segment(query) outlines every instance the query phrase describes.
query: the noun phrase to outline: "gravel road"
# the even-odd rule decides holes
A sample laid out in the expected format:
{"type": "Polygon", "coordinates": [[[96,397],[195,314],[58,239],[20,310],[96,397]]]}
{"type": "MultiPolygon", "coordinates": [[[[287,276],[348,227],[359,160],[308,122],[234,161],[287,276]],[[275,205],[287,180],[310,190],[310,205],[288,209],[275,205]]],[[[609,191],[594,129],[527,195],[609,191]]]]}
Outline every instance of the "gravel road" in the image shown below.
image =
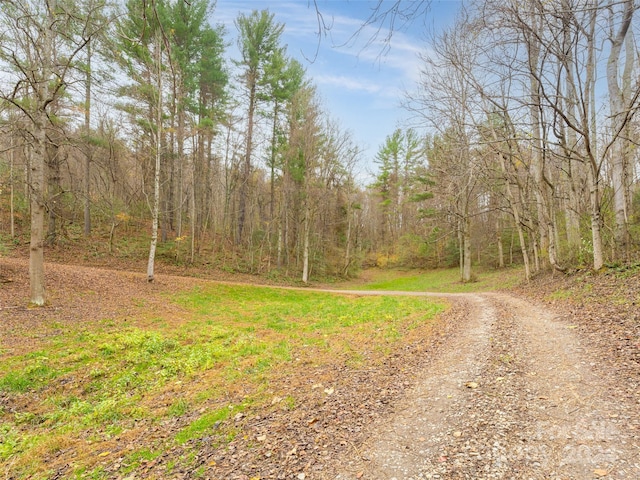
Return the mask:
{"type": "Polygon", "coordinates": [[[441,355],[421,375],[415,387],[404,398],[391,418],[371,432],[363,447],[344,461],[337,480],[362,479],[408,480],[431,479],[640,479],[640,439],[638,433],[638,412],[633,399],[618,396],[613,380],[595,368],[598,356],[581,343],[572,326],[557,319],[548,311],[505,293],[448,296],[453,300],[465,304],[467,312],[462,326],[441,355]]]}

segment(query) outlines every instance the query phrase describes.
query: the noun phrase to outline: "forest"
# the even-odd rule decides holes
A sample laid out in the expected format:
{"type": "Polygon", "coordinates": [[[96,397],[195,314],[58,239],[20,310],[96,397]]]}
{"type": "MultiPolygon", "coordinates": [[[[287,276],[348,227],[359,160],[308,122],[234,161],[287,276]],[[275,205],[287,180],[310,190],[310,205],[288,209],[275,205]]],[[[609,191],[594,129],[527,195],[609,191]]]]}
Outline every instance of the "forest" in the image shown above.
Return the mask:
{"type": "MultiPolygon", "coordinates": [[[[638,262],[640,243],[640,196],[637,147],[640,96],[637,3],[632,0],[565,0],[555,1],[477,0],[464,3],[452,24],[435,33],[421,55],[420,81],[402,101],[415,121],[388,134],[371,160],[375,171],[371,181],[362,182],[356,168],[363,160],[361,147],[324,107],[303,60],[291,55],[281,37],[286,26],[267,10],[238,13],[231,32],[216,21],[215,2],[170,0],[27,0],[0,4],[0,253],[28,249],[32,305],[46,303],[44,261],[48,248],[72,248],[86,256],[146,258],[148,281],[155,279],[155,260],[238,272],[294,278],[306,283],[318,278],[351,277],[366,266],[459,267],[461,282],[474,281],[474,268],[522,265],[526,280],[544,270],[572,271],[638,262]],[[230,43],[237,43],[239,57],[228,58],[230,43]]],[[[392,16],[411,19],[429,2],[378,2],[369,21],[392,16]]]]}

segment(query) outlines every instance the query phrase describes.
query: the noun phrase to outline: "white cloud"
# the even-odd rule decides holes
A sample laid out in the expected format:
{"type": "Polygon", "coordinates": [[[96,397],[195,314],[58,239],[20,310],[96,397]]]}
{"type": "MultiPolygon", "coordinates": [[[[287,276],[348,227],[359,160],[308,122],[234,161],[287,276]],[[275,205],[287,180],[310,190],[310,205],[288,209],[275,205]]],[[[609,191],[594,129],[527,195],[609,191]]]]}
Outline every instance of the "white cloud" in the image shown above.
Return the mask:
{"type": "Polygon", "coordinates": [[[342,75],[336,75],[320,74],[313,77],[315,81],[318,85],[324,85],[338,87],[354,91],[364,92],[371,94],[379,93],[383,88],[382,86],[372,82],[342,75]]]}
{"type": "Polygon", "coordinates": [[[386,28],[369,25],[363,26],[364,19],[341,16],[335,16],[331,33],[334,45],[332,50],[344,56],[353,57],[355,62],[362,64],[369,64],[383,70],[393,69],[394,82],[414,83],[418,80],[421,63],[419,56],[423,51],[423,41],[402,31],[391,31],[386,28]]]}
{"type": "Polygon", "coordinates": [[[358,142],[366,146],[368,154],[373,155],[373,149],[404,120],[408,113],[400,108],[405,92],[415,89],[425,64],[419,57],[419,53],[429,54],[425,22],[417,21],[411,26],[389,32],[388,25],[363,25],[378,1],[349,1],[317,0],[327,31],[322,31],[313,2],[302,0],[218,0],[213,22],[222,22],[227,26],[228,38],[234,44],[228,53],[231,57],[237,56],[235,41],[237,34],[233,21],[240,11],[247,13],[254,9],[269,8],[277,21],[286,24],[282,39],[288,46],[288,53],[303,63],[309,77],[316,86],[331,116],[340,120],[349,130],[353,131],[358,142]]]}

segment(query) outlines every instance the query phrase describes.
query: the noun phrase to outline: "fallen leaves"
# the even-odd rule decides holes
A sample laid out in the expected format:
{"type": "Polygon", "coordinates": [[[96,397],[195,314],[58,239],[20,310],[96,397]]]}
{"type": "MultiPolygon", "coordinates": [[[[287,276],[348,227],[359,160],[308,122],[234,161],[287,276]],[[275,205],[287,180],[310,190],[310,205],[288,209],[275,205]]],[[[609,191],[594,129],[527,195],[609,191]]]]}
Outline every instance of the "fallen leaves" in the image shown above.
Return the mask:
{"type": "Polygon", "coordinates": [[[479,387],[479,385],[477,382],[469,381],[471,382],[467,382],[464,384],[467,388],[474,389],[475,389],[479,387]]]}
{"type": "Polygon", "coordinates": [[[604,477],[608,475],[609,474],[608,470],[602,469],[596,469],[592,472],[599,477],[604,477]]]}

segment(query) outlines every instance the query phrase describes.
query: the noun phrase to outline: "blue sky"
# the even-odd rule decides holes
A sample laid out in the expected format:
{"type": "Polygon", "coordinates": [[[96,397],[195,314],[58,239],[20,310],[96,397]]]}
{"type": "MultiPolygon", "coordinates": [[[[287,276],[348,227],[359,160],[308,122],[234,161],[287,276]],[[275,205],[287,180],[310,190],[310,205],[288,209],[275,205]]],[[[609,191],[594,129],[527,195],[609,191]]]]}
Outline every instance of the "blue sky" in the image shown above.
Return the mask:
{"type": "Polygon", "coordinates": [[[228,51],[234,56],[237,33],[233,21],[239,13],[268,8],[277,21],[285,24],[282,40],[288,47],[288,54],[305,65],[308,76],[316,86],[325,109],[343,128],[352,132],[355,142],[364,150],[361,176],[365,176],[372,171],[371,161],[386,137],[405,121],[409,115],[400,106],[405,91],[413,89],[418,81],[420,69],[419,52],[428,50],[428,31],[449,23],[461,5],[460,1],[434,1],[426,18],[417,19],[405,28],[394,31],[387,51],[383,42],[388,31],[385,25],[365,27],[353,38],[378,2],[367,0],[316,0],[326,24],[331,26],[327,36],[318,37],[318,20],[312,0],[217,0],[213,23],[223,23],[228,31],[227,39],[235,44],[228,51]],[[366,46],[380,26],[377,40],[366,46]]]}

